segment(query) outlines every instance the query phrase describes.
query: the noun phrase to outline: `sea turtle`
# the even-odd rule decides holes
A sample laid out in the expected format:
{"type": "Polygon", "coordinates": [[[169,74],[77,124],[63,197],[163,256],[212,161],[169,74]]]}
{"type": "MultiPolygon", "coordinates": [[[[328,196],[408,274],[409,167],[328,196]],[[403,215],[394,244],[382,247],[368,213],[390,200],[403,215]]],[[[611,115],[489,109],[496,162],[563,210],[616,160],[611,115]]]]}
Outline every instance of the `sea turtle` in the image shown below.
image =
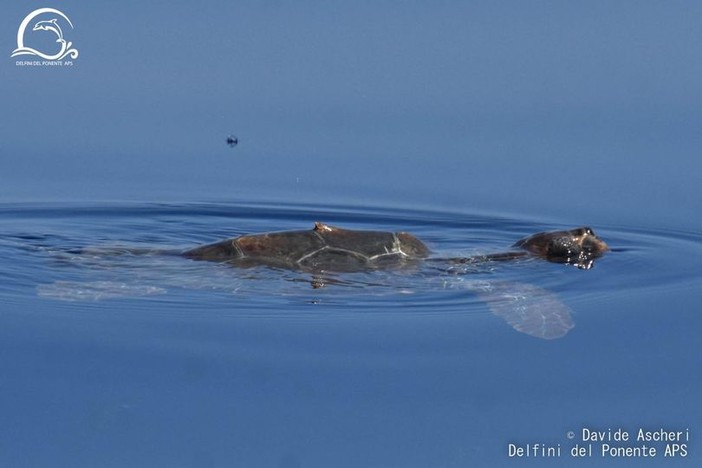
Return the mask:
{"type": "Polygon", "coordinates": [[[261,265],[314,272],[351,272],[404,266],[423,260],[465,263],[490,260],[495,261],[509,260],[531,255],[554,262],[574,265],[582,269],[592,268],[595,259],[607,251],[608,247],[588,226],[565,231],[541,232],[517,241],[510,251],[477,257],[440,259],[430,257],[430,251],[422,241],[407,232],[390,232],[349,230],[317,222],[312,230],[277,232],[243,236],[202,246],[186,251],[183,255],[192,259],[224,262],[243,267],[261,265]]]}
{"type": "MultiPolygon", "coordinates": [[[[508,281],[491,278],[487,281],[484,275],[467,276],[463,274],[477,271],[472,267],[487,262],[507,261],[527,257],[541,258],[553,262],[573,265],[585,270],[590,269],[596,259],[610,249],[588,226],[569,230],[538,233],[518,241],[507,251],[472,257],[440,257],[433,255],[425,244],[416,237],[406,232],[392,232],[349,230],[317,222],[311,230],[277,232],[243,236],[197,247],[183,252],[133,248],[86,248],[64,251],[72,261],[85,255],[92,262],[107,257],[142,255],[152,257],[159,254],[183,256],[187,259],[212,261],[243,268],[258,266],[301,271],[312,275],[311,284],[315,289],[330,284],[348,284],[339,274],[357,272],[371,272],[382,269],[418,269],[422,275],[439,271],[439,287],[469,291],[487,304],[491,311],[502,318],[516,330],[539,338],[550,339],[563,337],[574,325],[569,308],[553,293],[541,287],[521,281],[508,281]],[[426,263],[429,268],[420,270],[420,262],[426,263]]],[[[91,297],[96,296],[94,290],[102,296],[114,294],[114,283],[92,283],[87,286],[91,297]]],[[[43,294],[64,297],[74,297],[63,282],[50,288],[42,288],[43,294]]],[[[356,284],[382,285],[382,279],[379,283],[362,281],[356,284]]],[[[78,292],[84,295],[87,285],[79,285],[78,292]]],[[[152,290],[137,289],[138,293],[150,294],[152,290]]],[[[118,285],[119,294],[124,292],[124,285],[118,285]]]]}
{"type": "MultiPolygon", "coordinates": [[[[312,287],[318,288],[335,281],[323,276],[328,273],[351,272],[408,267],[421,261],[439,262],[450,270],[452,266],[490,261],[503,261],[532,256],[553,262],[573,265],[586,270],[593,266],[595,260],[610,249],[588,226],[569,230],[538,233],[517,241],[508,251],[480,256],[457,258],[432,258],[430,251],[424,243],[410,233],[349,230],[317,222],[312,230],[278,232],[242,236],[194,248],[183,253],[187,258],[225,263],[240,267],[264,266],[297,270],[313,273],[312,287]]],[[[543,339],[553,339],[562,337],[575,326],[569,308],[553,293],[529,283],[510,281],[486,281],[477,279],[460,283],[463,289],[471,291],[487,304],[492,312],[503,319],[516,330],[543,339]]]]}

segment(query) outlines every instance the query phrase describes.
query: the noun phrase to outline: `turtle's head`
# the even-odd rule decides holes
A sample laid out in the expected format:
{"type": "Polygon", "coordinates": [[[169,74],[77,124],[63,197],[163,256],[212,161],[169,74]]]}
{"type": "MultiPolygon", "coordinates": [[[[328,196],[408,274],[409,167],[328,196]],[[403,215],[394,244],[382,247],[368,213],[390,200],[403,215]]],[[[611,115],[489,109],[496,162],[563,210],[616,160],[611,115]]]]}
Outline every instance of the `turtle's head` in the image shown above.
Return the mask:
{"type": "Polygon", "coordinates": [[[514,246],[522,248],[551,262],[570,264],[582,269],[588,269],[592,267],[595,259],[603,255],[609,248],[606,243],[596,236],[593,230],[588,227],[580,227],[573,230],[538,233],[517,242],[514,246]]]}

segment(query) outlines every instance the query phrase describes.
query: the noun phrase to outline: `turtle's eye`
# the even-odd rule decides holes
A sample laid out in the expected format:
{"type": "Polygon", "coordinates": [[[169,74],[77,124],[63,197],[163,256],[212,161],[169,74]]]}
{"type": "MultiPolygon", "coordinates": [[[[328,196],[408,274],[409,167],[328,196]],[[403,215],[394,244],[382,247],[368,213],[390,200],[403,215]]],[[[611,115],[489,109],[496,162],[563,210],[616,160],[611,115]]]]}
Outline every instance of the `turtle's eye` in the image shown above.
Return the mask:
{"type": "Polygon", "coordinates": [[[584,232],[589,235],[593,236],[595,235],[593,230],[589,227],[584,227],[584,232]]]}

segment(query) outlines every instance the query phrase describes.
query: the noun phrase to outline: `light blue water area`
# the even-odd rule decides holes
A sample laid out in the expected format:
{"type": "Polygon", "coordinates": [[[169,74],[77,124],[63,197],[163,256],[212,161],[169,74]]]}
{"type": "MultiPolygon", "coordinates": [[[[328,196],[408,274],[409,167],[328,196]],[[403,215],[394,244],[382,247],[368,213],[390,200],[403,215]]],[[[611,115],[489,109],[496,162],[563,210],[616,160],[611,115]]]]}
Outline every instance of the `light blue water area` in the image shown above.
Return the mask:
{"type": "Polygon", "coordinates": [[[702,356],[699,350],[702,222],[699,215],[702,133],[700,7],[692,4],[467,2],[339,3],[238,2],[168,3],[65,2],[59,6],[74,22],[64,32],[81,52],[71,67],[17,66],[10,55],[18,25],[32,7],[17,1],[3,7],[0,28],[10,40],[0,64],[0,258],[0,466],[349,467],[579,466],[698,466],[700,459],[702,356]],[[262,267],[246,269],[184,258],[178,253],[198,245],[249,233],[312,228],[316,220],[352,229],[412,232],[432,249],[432,260],[503,252],[519,239],[536,232],[590,225],[612,249],[588,271],[531,258],[510,262],[454,264],[433,260],[398,269],[324,275],[262,267]],[[599,441],[586,461],[569,456],[574,444],[584,446],[583,429],[637,432],[638,428],[689,432],[686,457],[664,458],[665,443],[650,442],[659,452],[654,458],[601,456],[599,441]],[[570,324],[557,337],[525,325],[534,313],[570,324]],[[509,447],[560,446],[561,457],[509,457],[509,447]],[[232,133],[240,142],[232,149],[224,140],[232,133]]]}

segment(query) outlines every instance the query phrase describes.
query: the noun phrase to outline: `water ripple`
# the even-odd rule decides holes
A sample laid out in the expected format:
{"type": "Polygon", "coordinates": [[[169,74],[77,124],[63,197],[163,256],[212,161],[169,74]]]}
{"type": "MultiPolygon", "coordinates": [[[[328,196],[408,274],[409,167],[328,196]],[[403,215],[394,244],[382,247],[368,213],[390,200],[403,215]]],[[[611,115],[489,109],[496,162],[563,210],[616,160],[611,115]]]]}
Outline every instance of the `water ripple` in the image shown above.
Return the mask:
{"type": "MultiPolygon", "coordinates": [[[[0,268],[0,297],[8,299],[32,289],[39,297],[69,301],[110,301],[122,299],[149,300],[145,307],[184,311],[205,309],[210,313],[245,317],[249,315],[294,318],[367,314],[382,315],[405,314],[484,314],[487,306],[495,313],[505,310],[504,300],[514,301],[521,289],[578,310],[586,310],[589,304],[617,294],[629,294],[649,288],[669,289],[700,282],[699,258],[702,244],[700,233],[660,229],[654,230],[623,226],[594,226],[613,249],[591,271],[583,272],[572,267],[531,260],[503,264],[468,265],[460,268],[428,265],[413,270],[357,273],[316,278],[305,273],[264,268],[238,269],[206,262],[193,262],[173,254],[195,245],[247,233],[308,228],[316,220],[355,229],[404,230],[416,234],[440,257],[468,256],[503,250],[523,236],[540,231],[573,227],[493,214],[338,205],[245,203],[230,204],[214,203],[182,204],[0,204],[0,251],[6,260],[0,268]],[[491,284],[492,297],[476,284],[491,284]]],[[[573,327],[569,319],[561,321],[563,334],[573,327]]],[[[511,313],[504,317],[508,322],[516,320],[511,313]]]]}

